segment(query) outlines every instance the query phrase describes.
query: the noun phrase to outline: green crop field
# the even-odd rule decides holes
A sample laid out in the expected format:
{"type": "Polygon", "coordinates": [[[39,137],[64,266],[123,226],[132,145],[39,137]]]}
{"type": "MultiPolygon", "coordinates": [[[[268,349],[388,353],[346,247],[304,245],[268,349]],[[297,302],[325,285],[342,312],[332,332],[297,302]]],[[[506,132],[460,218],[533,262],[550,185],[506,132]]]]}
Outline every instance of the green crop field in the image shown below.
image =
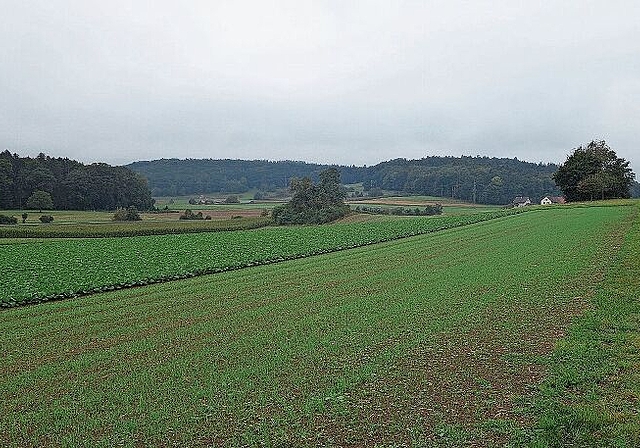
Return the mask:
{"type": "Polygon", "coordinates": [[[259,209],[265,208],[269,209],[284,202],[283,200],[253,200],[254,193],[249,192],[242,194],[232,194],[216,193],[204,196],[208,199],[217,202],[216,204],[199,204],[195,205],[189,204],[189,199],[199,199],[199,195],[171,197],[156,197],[155,206],[159,209],[166,207],[170,210],[183,210],[187,208],[202,210],[222,210],[231,209],[240,210],[247,209],[249,210],[258,208],[259,209]],[[225,204],[224,201],[228,196],[236,196],[240,202],[236,204],[225,204]]]}
{"type": "Polygon", "coordinates": [[[177,281],[92,295],[87,297],[0,311],[0,445],[12,447],[69,446],[529,446],[601,446],[634,447],[639,445],[640,345],[640,220],[637,205],[609,207],[557,207],[322,255],[177,281]]]}
{"type": "Polygon", "coordinates": [[[327,226],[273,227],[246,231],[195,233],[124,238],[40,240],[36,242],[15,239],[6,244],[0,244],[0,270],[6,272],[13,271],[12,275],[4,278],[0,296],[0,305],[4,307],[24,303],[38,302],[44,299],[57,299],[119,287],[127,287],[215,272],[300,257],[404,237],[511,215],[517,211],[505,210],[499,212],[453,217],[414,218],[365,222],[351,222],[327,226]]]}
{"type": "Polygon", "coordinates": [[[476,213],[486,211],[495,211],[505,208],[501,206],[471,203],[444,197],[423,196],[416,195],[414,196],[392,196],[376,198],[362,198],[350,199],[348,202],[351,208],[354,209],[359,206],[379,207],[387,209],[393,209],[398,207],[411,209],[417,207],[424,207],[428,205],[441,204],[443,207],[443,213],[448,215],[451,214],[463,214],[476,213]]]}

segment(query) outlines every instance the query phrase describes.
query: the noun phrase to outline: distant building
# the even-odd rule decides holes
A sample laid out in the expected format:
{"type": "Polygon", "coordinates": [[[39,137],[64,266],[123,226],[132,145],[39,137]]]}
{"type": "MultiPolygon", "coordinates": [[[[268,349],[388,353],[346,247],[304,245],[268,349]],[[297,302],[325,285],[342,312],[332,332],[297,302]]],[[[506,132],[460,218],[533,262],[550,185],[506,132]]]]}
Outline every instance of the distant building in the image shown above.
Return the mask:
{"type": "Polygon", "coordinates": [[[521,207],[529,205],[533,204],[532,203],[529,197],[521,196],[517,196],[512,202],[512,206],[515,207],[521,207]]]}
{"type": "Polygon", "coordinates": [[[564,197],[560,196],[546,196],[541,200],[540,205],[562,204],[566,203],[566,201],[564,197]]]}

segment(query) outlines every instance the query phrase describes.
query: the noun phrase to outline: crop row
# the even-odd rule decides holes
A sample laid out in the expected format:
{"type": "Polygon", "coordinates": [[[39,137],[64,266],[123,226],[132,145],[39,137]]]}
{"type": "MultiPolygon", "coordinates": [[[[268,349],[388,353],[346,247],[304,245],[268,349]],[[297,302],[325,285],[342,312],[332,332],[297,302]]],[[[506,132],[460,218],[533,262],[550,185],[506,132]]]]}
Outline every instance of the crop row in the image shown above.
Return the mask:
{"type": "Polygon", "coordinates": [[[153,221],[126,223],[112,222],[85,224],[61,224],[0,226],[0,238],[93,238],[116,237],[145,236],[173,234],[243,230],[265,227],[271,223],[269,218],[258,217],[250,218],[219,220],[212,220],[192,222],[178,221],[153,221]]]}
{"type": "Polygon", "coordinates": [[[79,296],[104,291],[179,279],[299,258],[351,248],[472,224],[518,213],[517,209],[475,214],[427,218],[419,217],[370,222],[343,223],[334,225],[291,227],[269,227],[253,230],[121,238],[37,240],[28,243],[0,245],[0,272],[4,273],[0,281],[0,306],[9,307],[79,296]]]}

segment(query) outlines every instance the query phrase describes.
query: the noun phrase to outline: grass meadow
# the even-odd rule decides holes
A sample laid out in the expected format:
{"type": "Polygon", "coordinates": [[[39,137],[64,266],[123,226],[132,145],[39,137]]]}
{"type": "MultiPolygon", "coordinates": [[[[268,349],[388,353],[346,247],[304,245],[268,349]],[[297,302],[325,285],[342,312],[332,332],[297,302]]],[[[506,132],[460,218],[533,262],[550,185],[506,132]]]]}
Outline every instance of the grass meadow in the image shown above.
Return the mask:
{"type": "Polygon", "coordinates": [[[638,203],[624,206],[550,208],[351,249],[272,264],[8,310],[0,311],[0,445],[13,447],[58,446],[596,446],[639,446],[640,344],[640,223],[638,203]]]}

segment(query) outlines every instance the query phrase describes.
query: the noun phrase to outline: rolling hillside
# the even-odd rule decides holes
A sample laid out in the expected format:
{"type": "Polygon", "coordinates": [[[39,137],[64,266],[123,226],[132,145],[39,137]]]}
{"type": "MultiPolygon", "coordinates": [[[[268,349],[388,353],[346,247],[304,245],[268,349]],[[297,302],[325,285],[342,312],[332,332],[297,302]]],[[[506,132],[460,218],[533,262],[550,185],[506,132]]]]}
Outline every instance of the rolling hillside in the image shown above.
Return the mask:
{"type": "MultiPolygon", "coordinates": [[[[441,157],[433,156],[417,160],[396,159],[369,167],[339,166],[342,182],[346,184],[362,182],[367,190],[377,188],[402,193],[449,197],[465,201],[489,204],[508,204],[515,196],[526,195],[537,201],[545,195],[560,194],[550,176],[558,167],[552,164],[535,164],[512,159],[480,157],[441,157]]],[[[255,189],[264,191],[286,187],[292,177],[310,177],[315,180],[320,172],[330,166],[287,161],[280,162],[229,160],[164,159],[160,160],[136,162],[126,166],[146,177],[153,196],[170,196],[209,193],[218,191],[239,192],[255,189]]]]}

